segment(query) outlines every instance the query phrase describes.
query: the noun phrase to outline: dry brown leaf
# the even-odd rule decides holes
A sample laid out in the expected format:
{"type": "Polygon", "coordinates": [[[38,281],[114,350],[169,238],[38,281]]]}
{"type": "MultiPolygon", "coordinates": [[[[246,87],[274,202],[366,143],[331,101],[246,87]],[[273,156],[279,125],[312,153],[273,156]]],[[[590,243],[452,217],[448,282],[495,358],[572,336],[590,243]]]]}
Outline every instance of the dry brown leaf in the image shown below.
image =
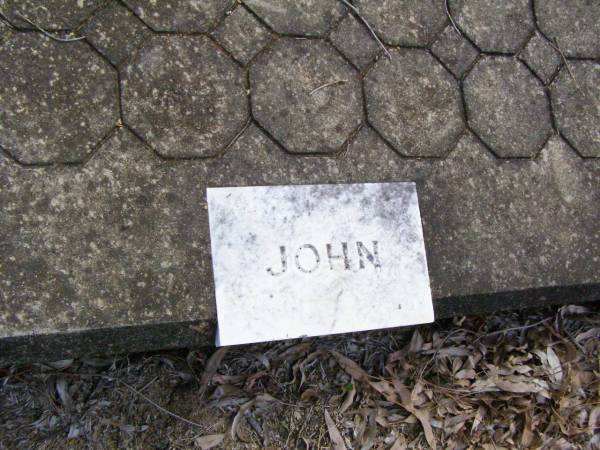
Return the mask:
{"type": "Polygon", "coordinates": [[[276,400],[274,397],[266,393],[258,394],[254,399],[247,402],[242,405],[234,417],[231,428],[231,435],[232,439],[238,438],[242,439],[238,432],[239,432],[239,427],[241,420],[246,412],[253,406],[260,407],[265,405],[271,402],[276,400]]]}
{"type": "Polygon", "coordinates": [[[241,420],[248,409],[254,405],[255,400],[250,400],[241,406],[235,416],[232,422],[231,429],[231,438],[235,440],[238,436],[242,440],[242,438],[239,434],[239,427],[241,420]]]}
{"type": "Polygon", "coordinates": [[[74,359],[64,359],[66,360],[62,360],[51,362],[45,364],[56,370],[63,370],[72,366],[74,359]]]}
{"type": "Polygon", "coordinates": [[[237,384],[243,382],[247,378],[247,374],[231,375],[225,375],[216,373],[212,379],[213,384],[237,384]]]}
{"type": "Polygon", "coordinates": [[[444,347],[446,348],[434,349],[422,352],[425,354],[434,354],[438,357],[459,357],[468,356],[471,352],[465,347],[444,347]]]}
{"type": "Polygon", "coordinates": [[[422,425],[426,440],[432,449],[436,450],[437,447],[431,424],[429,411],[416,409],[412,408],[414,409],[410,412],[415,415],[422,425]]]}
{"type": "Polygon", "coordinates": [[[355,362],[339,353],[333,350],[329,351],[334,357],[340,366],[354,379],[357,381],[369,382],[369,376],[366,371],[356,364],[355,362]]]}
{"type": "Polygon", "coordinates": [[[274,359],[277,361],[287,361],[289,362],[298,359],[309,351],[312,343],[307,342],[305,343],[301,343],[290,347],[280,354],[274,359]]]}
{"type": "Polygon", "coordinates": [[[194,440],[195,446],[203,450],[207,450],[215,447],[220,444],[223,440],[225,436],[224,434],[214,434],[208,435],[198,437],[194,440]]]}
{"type": "Polygon", "coordinates": [[[589,308],[579,305],[567,305],[560,308],[559,309],[559,314],[562,318],[563,317],[570,315],[578,315],[585,314],[589,312],[589,308]]]}
{"type": "Polygon", "coordinates": [[[222,361],[229,348],[230,347],[221,347],[216,351],[212,354],[207,363],[204,371],[201,378],[200,382],[199,395],[199,399],[202,400],[207,389],[211,381],[222,361]]]}
{"type": "Polygon", "coordinates": [[[424,344],[424,340],[420,332],[419,333],[419,329],[415,329],[415,330],[412,336],[410,344],[408,349],[408,353],[415,353],[420,352],[423,348],[424,344]]]}
{"type": "Polygon", "coordinates": [[[300,397],[302,401],[309,401],[312,399],[318,400],[320,396],[318,391],[312,388],[307,388],[307,389],[303,391],[300,397]]]}
{"type": "Polygon", "coordinates": [[[453,416],[448,416],[444,421],[443,427],[447,435],[451,435],[456,433],[464,426],[466,421],[472,418],[473,414],[471,413],[462,414],[453,416]]]}
{"type": "Polygon", "coordinates": [[[460,380],[471,379],[475,379],[476,377],[476,372],[472,369],[462,369],[455,374],[455,379],[460,380]]]}
{"type": "Polygon", "coordinates": [[[269,394],[267,393],[263,393],[258,395],[257,395],[254,401],[256,405],[256,406],[260,407],[272,402],[277,401],[277,399],[269,394]]]}
{"type": "Polygon", "coordinates": [[[260,371],[255,373],[248,376],[245,385],[245,389],[249,391],[253,388],[255,384],[259,379],[263,377],[268,376],[268,372],[266,371],[260,371]]]}
{"type": "Polygon", "coordinates": [[[546,353],[547,354],[548,374],[551,380],[556,383],[561,383],[563,378],[562,366],[561,365],[560,360],[552,348],[548,346],[546,353]]]}
{"type": "Polygon", "coordinates": [[[387,401],[394,403],[399,403],[398,396],[392,384],[387,381],[378,381],[376,382],[370,381],[367,383],[379,393],[384,396],[387,401]]]}
{"type": "Polygon", "coordinates": [[[363,435],[361,439],[361,445],[360,450],[368,450],[372,448],[375,442],[375,439],[377,435],[376,414],[376,410],[370,410],[368,414],[367,425],[366,431],[363,435]]]}
{"type": "Polygon", "coordinates": [[[318,350],[311,353],[306,356],[306,358],[294,366],[294,370],[300,371],[301,376],[300,385],[298,386],[302,387],[306,380],[306,375],[304,370],[306,365],[307,365],[314,360],[321,356],[326,355],[324,354],[328,353],[322,350],[318,350]]]}
{"type": "Polygon", "coordinates": [[[341,404],[339,412],[342,414],[353,404],[356,393],[356,389],[354,383],[351,384],[351,389],[352,390],[348,391],[342,404],[341,404]]]}
{"type": "Polygon", "coordinates": [[[405,437],[401,434],[396,440],[390,449],[391,450],[404,450],[406,449],[408,444],[405,437]]]}
{"type": "Polygon", "coordinates": [[[593,408],[589,415],[588,423],[589,433],[592,434],[594,433],[596,428],[600,425],[599,421],[600,419],[600,406],[595,406],[597,407],[593,408]]]}
{"type": "Polygon", "coordinates": [[[328,411],[325,408],[324,415],[326,424],[331,442],[334,450],[347,450],[345,443],[338,429],[330,415],[328,411]]]}
{"type": "Polygon", "coordinates": [[[521,437],[521,447],[527,448],[531,446],[533,442],[534,437],[533,430],[533,426],[532,422],[531,411],[527,411],[525,414],[525,418],[523,431],[521,437]]]}
{"type": "Polygon", "coordinates": [[[548,384],[543,380],[532,378],[531,379],[519,376],[514,376],[514,377],[503,379],[496,379],[494,382],[495,386],[504,391],[514,393],[542,393],[549,389],[548,384]]]}
{"type": "Polygon", "coordinates": [[[59,376],[56,381],[56,391],[61,402],[64,407],[68,410],[70,410],[72,405],[72,399],[69,393],[69,389],[66,378],[62,376],[59,376]]]}
{"type": "Polygon", "coordinates": [[[576,335],[575,340],[576,342],[580,344],[585,341],[592,338],[599,339],[600,337],[600,328],[592,328],[584,332],[582,332],[576,335]]]}
{"type": "Polygon", "coordinates": [[[401,404],[406,410],[417,418],[421,424],[427,441],[431,448],[435,450],[437,447],[431,424],[428,410],[420,410],[414,407],[412,400],[412,394],[396,377],[392,377],[392,381],[394,388],[401,400],[401,404]]]}
{"type": "Polygon", "coordinates": [[[248,396],[243,390],[236,386],[232,385],[219,385],[213,392],[209,398],[211,399],[218,399],[226,397],[239,396],[237,397],[244,396],[248,396]]]}
{"type": "Polygon", "coordinates": [[[411,400],[411,394],[408,388],[403,384],[402,384],[398,378],[394,376],[392,380],[393,385],[401,400],[401,404],[405,407],[408,405],[412,407],[411,400]]]}

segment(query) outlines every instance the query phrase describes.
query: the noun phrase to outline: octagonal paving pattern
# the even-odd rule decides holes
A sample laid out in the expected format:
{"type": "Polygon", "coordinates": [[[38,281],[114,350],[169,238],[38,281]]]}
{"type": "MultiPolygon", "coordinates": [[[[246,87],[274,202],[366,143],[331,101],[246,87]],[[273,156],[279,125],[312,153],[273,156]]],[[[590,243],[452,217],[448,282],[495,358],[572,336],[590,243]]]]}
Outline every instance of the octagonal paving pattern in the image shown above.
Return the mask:
{"type": "Polygon", "coordinates": [[[16,159],[24,164],[72,163],[84,161],[95,146],[115,125],[119,117],[116,90],[117,74],[110,64],[94,52],[83,42],[59,43],[37,33],[20,33],[8,39],[0,48],[0,145],[16,159]]]}
{"type": "Polygon", "coordinates": [[[0,0],[0,10],[3,14],[13,25],[24,28],[33,29],[40,27],[44,29],[74,29],[103,4],[103,0],[80,0],[76,1],[68,0],[0,0]]]}
{"type": "Polygon", "coordinates": [[[242,71],[230,57],[204,36],[185,37],[156,35],[152,38],[121,71],[124,121],[160,154],[166,157],[203,157],[217,155],[240,130],[248,117],[245,81],[242,71]]]}
{"type": "MultiPolygon", "coordinates": [[[[70,163],[84,160],[93,146],[115,123],[115,99],[113,89],[120,90],[122,121],[162,156],[173,158],[214,157],[227,148],[250,118],[289,152],[301,154],[338,152],[359,126],[372,126],[395,150],[406,156],[445,156],[462,130],[457,118],[468,113],[469,127],[500,157],[533,157],[553,129],[552,117],[544,109],[542,95],[553,96],[550,108],[559,108],[560,98],[570,95],[557,88],[568,82],[552,83],[560,68],[572,64],[563,55],[594,56],[597,42],[589,36],[596,36],[595,6],[588,7],[585,0],[574,0],[574,7],[565,13],[559,4],[513,0],[506,3],[449,0],[447,11],[441,1],[381,0],[355,3],[354,10],[337,1],[318,2],[306,1],[273,4],[265,0],[247,0],[242,6],[229,2],[189,3],[177,0],[146,5],[134,0],[123,3],[112,0],[100,5],[90,1],[71,8],[66,2],[57,2],[57,11],[64,11],[61,24],[33,0],[19,5],[37,26],[78,30],[68,36],[83,34],[90,48],[81,43],[66,47],[51,44],[60,54],[76,48],[93,60],[92,46],[120,71],[121,85],[109,90],[106,79],[95,87],[104,91],[103,109],[99,112],[96,100],[89,109],[97,119],[90,140],[82,136],[70,149],[52,150],[52,140],[39,140],[33,157],[24,155],[33,151],[15,145],[14,129],[0,137],[0,146],[17,160],[29,164],[70,163]],[[388,50],[383,50],[377,38],[393,46],[425,47],[449,73],[445,73],[432,59],[423,65],[420,56],[402,58],[413,78],[441,83],[436,95],[411,97],[412,90],[396,85],[390,76],[380,85],[373,81],[380,76],[388,50]],[[300,100],[299,79],[286,66],[286,56],[275,55],[282,47],[308,48],[303,73],[319,90],[300,100]],[[484,96],[476,86],[485,62],[499,53],[517,56],[533,74],[527,74],[517,62],[493,75],[493,86],[484,96]],[[557,33],[556,19],[580,28],[581,38],[573,48],[573,38],[557,33]],[[501,86],[515,90],[498,100],[491,91],[501,86]],[[457,102],[452,76],[462,82],[461,100],[457,102]],[[308,46],[293,41],[303,37],[322,36],[308,46]],[[484,108],[486,94],[495,108],[484,108]],[[279,34],[298,36],[283,41],[279,34]],[[290,100],[280,96],[295,90],[290,100]],[[540,17],[539,31],[532,17],[540,17]],[[537,85],[535,77],[552,89],[537,85]],[[437,111],[434,103],[447,103],[437,111]],[[347,63],[362,71],[356,74],[347,63]],[[413,107],[421,114],[410,116],[413,107]],[[534,103],[520,100],[535,97],[534,103]],[[521,110],[522,120],[513,114],[521,110]],[[193,33],[177,36],[173,32],[193,33]]],[[[75,102],[55,116],[80,116],[75,102]]],[[[61,120],[56,135],[79,136],[61,120]]],[[[568,139],[571,145],[595,147],[594,139],[568,139]]],[[[15,18],[13,1],[3,0],[5,16],[15,18]]],[[[557,124],[569,122],[561,111],[553,111],[557,124]]],[[[596,149],[577,149],[581,155],[596,155],[596,149]]],[[[595,129],[594,119],[581,129],[595,129]]],[[[72,98],[87,94],[79,89],[72,98]]],[[[580,75],[585,80],[591,66],[580,75]]],[[[4,25],[4,41],[10,40],[4,25]]],[[[586,108],[586,118],[594,109],[586,108]]],[[[562,131],[564,138],[574,133],[562,131]]]]}
{"type": "Polygon", "coordinates": [[[266,0],[245,0],[244,3],[258,16],[276,32],[287,35],[314,37],[325,35],[332,25],[342,17],[345,11],[344,5],[338,0],[280,0],[276,1],[266,0]]]}
{"type": "Polygon", "coordinates": [[[564,67],[559,75],[554,81],[551,87],[552,99],[558,128],[561,133],[577,150],[582,155],[588,157],[600,157],[600,64],[595,62],[581,61],[574,61],[569,64],[569,68],[564,67]]]}
{"type": "Polygon", "coordinates": [[[483,51],[506,53],[516,53],[534,29],[533,11],[531,10],[529,0],[504,0],[500,2],[493,0],[449,0],[450,10],[454,16],[457,24],[475,43],[483,51]]]}
{"type": "Polygon", "coordinates": [[[542,83],[530,73],[524,65],[516,59],[507,57],[483,57],[464,80],[464,92],[469,124],[498,157],[534,157],[551,134],[550,107],[542,83]]]}
{"type": "Polygon", "coordinates": [[[550,39],[558,43],[565,55],[570,57],[589,58],[600,58],[600,2],[587,0],[535,0],[535,11],[541,30],[550,39]]]}
{"type": "Polygon", "coordinates": [[[235,0],[204,0],[200,1],[176,0],[149,1],[143,0],[125,0],[126,4],[151,28],[156,31],[181,32],[207,32],[217,24],[234,5],[235,0]]]}
{"type": "Polygon", "coordinates": [[[447,20],[444,8],[444,3],[436,0],[357,0],[356,4],[361,14],[386,43],[393,45],[420,46],[427,46],[444,26],[447,20]]]}
{"type": "Polygon", "coordinates": [[[367,99],[367,111],[369,122],[400,154],[415,157],[444,157],[464,130],[461,108],[460,92],[457,81],[426,51],[416,50],[396,50],[392,52],[391,60],[380,59],[365,79],[365,91],[367,99]]]}
{"type": "Polygon", "coordinates": [[[250,81],[252,88],[252,112],[258,123],[291,153],[329,153],[338,151],[362,122],[362,98],[358,72],[339,55],[335,51],[330,45],[322,41],[314,40],[280,39],[277,43],[259,58],[250,68],[250,81]]]}

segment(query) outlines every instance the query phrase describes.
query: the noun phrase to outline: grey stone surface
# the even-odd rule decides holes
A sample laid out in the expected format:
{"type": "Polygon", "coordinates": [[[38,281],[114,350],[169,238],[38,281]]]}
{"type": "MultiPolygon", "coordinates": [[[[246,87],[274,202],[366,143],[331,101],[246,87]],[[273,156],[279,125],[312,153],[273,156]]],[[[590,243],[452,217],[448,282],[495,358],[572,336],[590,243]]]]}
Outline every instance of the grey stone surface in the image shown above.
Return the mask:
{"type": "Polygon", "coordinates": [[[572,75],[567,68],[563,67],[551,86],[551,98],[557,124],[559,130],[577,150],[582,155],[588,157],[600,157],[600,64],[589,61],[569,61],[569,65],[572,75]]]}
{"type": "Polygon", "coordinates": [[[10,25],[9,25],[0,19],[0,45],[6,40],[7,40],[10,34],[11,34],[11,30],[10,25]]]}
{"type": "Polygon", "coordinates": [[[464,93],[469,125],[499,157],[532,157],[537,154],[552,131],[549,104],[542,85],[519,60],[511,57],[495,57],[487,56],[479,60],[464,81],[464,93]]]}
{"type": "Polygon", "coordinates": [[[400,154],[415,157],[443,157],[448,153],[464,129],[459,88],[454,78],[427,51],[414,49],[392,50],[391,59],[381,58],[368,73],[365,79],[365,89],[368,121],[400,154]]]}
{"type": "Polygon", "coordinates": [[[116,125],[118,118],[117,74],[111,66],[83,42],[60,43],[49,39],[38,33],[21,33],[13,36],[0,47],[0,135],[0,146],[21,162],[25,164],[69,163],[83,161],[110,130],[116,125]]]}
{"type": "Polygon", "coordinates": [[[560,54],[555,50],[550,42],[537,31],[531,38],[519,55],[519,58],[529,66],[546,85],[556,72],[561,62],[560,54]]]}
{"type": "Polygon", "coordinates": [[[432,46],[431,51],[445,64],[448,69],[458,77],[461,77],[467,69],[469,69],[476,59],[479,54],[478,50],[465,38],[456,31],[453,26],[449,25],[438,37],[432,46]]]}
{"type": "Polygon", "coordinates": [[[360,13],[373,28],[384,42],[394,45],[427,46],[442,29],[446,23],[447,19],[444,8],[444,2],[435,0],[358,0],[354,3],[358,8],[360,13]]]}
{"type": "Polygon", "coordinates": [[[205,36],[164,36],[156,35],[121,69],[122,104],[124,120],[161,155],[172,158],[207,157],[220,153],[242,128],[248,118],[245,78],[241,68],[226,54],[205,36]]]}
{"type": "Polygon", "coordinates": [[[318,40],[303,40],[291,38],[282,38],[264,53],[251,65],[250,74],[252,112],[255,119],[282,145],[289,151],[295,153],[329,153],[338,151],[362,122],[362,97],[358,72],[339,55],[328,43],[318,40]]]}
{"type": "Polygon", "coordinates": [[[205,197],[207,186],[230,186],[403,181],[417,182],[436,317],[489,313],[498,309],[600,300],[600,171],[598,117],[598,62],[570,57],[595,55],[596,2],[535,2],[536,12],[544,8],[564,14],[539,16],[540,36],[515,11],[513,2],[479,2],[476,22],[458,39],[444,11],[444,2],[360,1],[360,11],[384,39],[433,49],[394,48],[389,61],[355,17],[351,21],[342,1],[253,1],[261,10],[232,2],[148,2],[143,5],[146,23],[167,32],[145,31],[119,2],[102,1],[100,10],[81,12],[73,1],[18,4],[57,8],[40,12],[39,21],[60,38],[66,28],[76,27],[75,34],[91,31],[86,41],[65,43],[47,39],[37,30],[0,30],[0,365],[16,360],[54,360],[91,352],[136,351],[213,343],[215,316],[205,197]],[[466,42],[480,35],[499,41],[520,41],[516,56],[481,55],[470,65],[475,53],[466,42]],[[540,39],[551,37],[548,23],[570,24],[556,36],[568,59],[558,74],[550,74],[558,59],[540,39]],[[289,26],[298,39],[277,36],[265,46],[253,25],[259,22],[266,29],[289,26]],[[371,65],[363,47],[381,56],[371,65]],[[119,62],[121,86],[109,61],[119,62]],[[538,78],[551,80],[546,88],[538,78]]]}
{"type": "Polygon", "coordinates": [[[35,28],[31,21],[36,25],[45,29],[74,29],[84,20],[88,17],[98,8],[102,5],[103,0],[0,0],[0,11],[10,20],[13,25],[24,28],[35,28]]]}
{"type": "Polygon", "coordinates": [[[336,29],[331,33],[329,38],[334,46],[351,62],[361,71],[370,64],[382,50],[372,35],[364,25],[350,13],[342,21],[336,29]]]}
{"type": "Polygon", "coordinates": [[[206,343],[212,340],[214,308],[204,193],[205,186],[387,181],[417,181],[433,294],[439,316],[455,313],[478,313],[496,308],[548,302],[550,298],[570,302],[575,291],[577,300],[600,298],[600,232],[597,226],[600,215],[600,160],[583,160],[557,137],[550,140],[535,160],[496,160],[471,134],[464,135],[446,160],[405,159],[394,153],[370,128],[363,128],[344,154],[337,158],[300,158],[283,152],[252,125],[222,158],[211,160],[162,162],[124,128],[105,143],[85,167],[63,167],[24,170],[0,155],[0,202],[5,212],[0,218],[0,232],[5,249],[0,255],[1,336],[11,338],[0,340],[2,359],[31,356],[36,348],[48,351],[37,358],[53,358],[90,351],[90,343],[104,342],[108,351],[130,350],[129,341],[138,349],[206,343]],[[180,331],[159,342],[154,337],[174,328],[180,331]],[[201,336],[190,333],[190,324],[200,324],[201,336]],[[50,342],[66,342],[70,347],[48,348],[50,342]],[[76,343],[63,331],[78,331],[76,343]],[[18,234],[22,239],[5,239],[18,234]]]}
{"type": "MultiPolygon", "coordinates": [[[[597,160],[582,161],[561,139],[553,138],[548,142],[536,160],[500,160],[494,157],[470,134],[465,134],[449,157],[443,160],[416,160],[399,158],[387,149],[374,133],[364,129],[350,148],[336,179],[382,181],[416,180],[417,184],[434,299],[484,292],[488,293],[524,289],[532,286],[571,285],[576,277],[588,284],[598,277],[590,266],[600,265],[600,231],[594,222],[600,219],[600,209],[591,203],[600,200],[600,165],[597,160]]],[[[479,304],[473,303],[472,308],[477,309],[479,304]]]]}
{"type": "Polygon", "coordinates": [[[343,16],[345,8],[340,0],[244,0],[244,3],[278,33],[289,35],[299,35],[316,37],[325,35],[332,25],[343,16]]]}
{"type": "Polygon", "coordinates": [[[151,32],[133,13],[116,1],[112,1],[93,16],[86,24],[82,33],[92,45],[110,61],[116,65],[131,55],[144,41],[150,37],[151,32]]]}
{"type": "Polygon", "coordinates": [[[245,65],[274,38],[267,28],[255,17],[243,7],[239,5],[214,32],[215,39],[239,61],[245,65]]]}
{"type": "Polygon", "coordinates": [[[158,1],[138,0],[124,0],[146,24],[156,31],[191,32],[206,32],[214,28],[225,15],[227,11],[233,7],[235,0],[204,0],[200,1],[180,0],[162,0],[158,1]]]}
{"type": "Polygon", "coordinates": [[[567,57],[600,58],[600,2],[593,0],[535,0],[534,4],[537,19],[541,30],[552,40],[557,40],[560,48],[567,57]]]}
{"type": "Polygon", "coordinates": [[[207,243],[206,213],[201,214],[203,194],[197,176],[180,180],[170,174],[167,166],[129,132],[122,129],[105,143],[85,166],[38,170],[24,170],[2,158],[0,172],[3,187],[1,195],[3,209],[11,212],[1,217],[3,250],[0,265],[0,336],[17,335],[27,332],[41,333],[110,327],[118,323],[124,326],[185,320],[190,317],[212,314],[214,307],[197,299],[210,294],[209,263],[202,254],[207,243]],[[9,236],[21,236],[17,239],[4,240],[9,236]],[[180,182],[187,183],[185,188],[178,187],[180,182]]]}
{"type": "Polygon", "coordinates": [[[501,1],[491,0],[449,0],[450,11],[455,21],[463,32],[467,34],[482,51],[513,53],[518,51],[525,42],[534,29],[533,16],[529,0],[505,0],[501,1]]]}

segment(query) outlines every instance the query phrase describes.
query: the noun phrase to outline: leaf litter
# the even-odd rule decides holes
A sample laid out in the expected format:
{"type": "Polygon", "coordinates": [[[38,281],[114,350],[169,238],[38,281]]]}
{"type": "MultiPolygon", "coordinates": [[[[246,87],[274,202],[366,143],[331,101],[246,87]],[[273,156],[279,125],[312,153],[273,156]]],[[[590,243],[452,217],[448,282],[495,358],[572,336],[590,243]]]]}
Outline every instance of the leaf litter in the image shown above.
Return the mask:
{"type": "Polygon", "coordinates": [[[199,349],[76,359],[0,368],[0,448],[147,448],[200,449],[219,448],[446,449],[600,449],[600,308],[573,305],[551,310],[500,313],[490,317],[460,317],[427,326],[217,349],[199,349]]]}

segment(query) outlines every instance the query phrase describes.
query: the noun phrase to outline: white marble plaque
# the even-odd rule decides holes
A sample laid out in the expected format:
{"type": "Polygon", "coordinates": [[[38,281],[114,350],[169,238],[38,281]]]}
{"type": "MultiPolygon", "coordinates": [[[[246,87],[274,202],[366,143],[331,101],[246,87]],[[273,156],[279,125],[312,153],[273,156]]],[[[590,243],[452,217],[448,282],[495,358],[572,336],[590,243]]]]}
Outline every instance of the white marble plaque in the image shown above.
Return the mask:
{"type": "Polygon", "coordinates": [[[256,187],[208,188],[207,194],[218,322],[217,345],[229,345],[375,329],[431,322],[434,317],[416,187],[414,183],[370,183],[366,184],[345,184],[256,187]]]}

